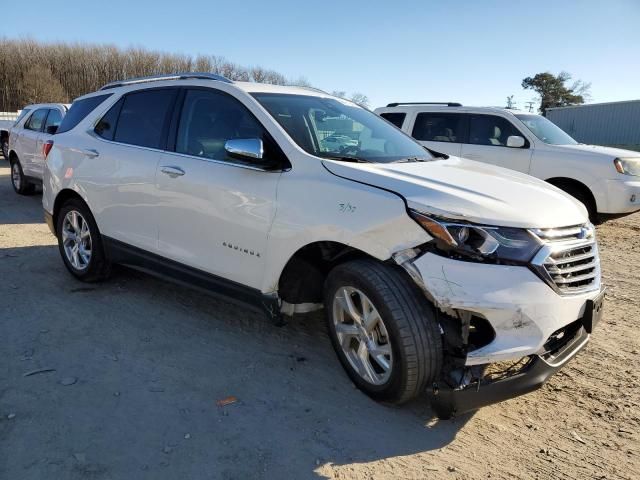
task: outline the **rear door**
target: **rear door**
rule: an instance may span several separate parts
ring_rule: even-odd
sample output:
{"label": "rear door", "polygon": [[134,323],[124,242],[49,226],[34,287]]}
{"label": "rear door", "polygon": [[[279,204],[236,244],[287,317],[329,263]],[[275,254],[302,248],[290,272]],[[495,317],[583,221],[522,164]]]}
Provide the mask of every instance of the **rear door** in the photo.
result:
{"label": "rear door", "polygon": [[127,244],[153,252],[157,252],[157,202],[155,181],[156,169],[163,149],[166,144],[166,136],[177,92],[177,88],[153,88],[127,93],[113,105],[96,125],[95,134],[100,141],[92,142],[92,158],[86,158],[88,178],[84,186],[88,191],[88,197],[92,199],[92,210],[102,233],[106,236]]}
{"label": "rear door", "polygon": [[[519,171],[525,173],[529,173],[532,151],[527,137],[506,118],[497,115],[469,114],[469,126],[468,143],[463,144],[461,156],[465,158],[495,165]],[[525,145],[520,148],[511,148],[506,146],[508,136],[522,136],[525,140]]]}
{"label": "rear door", "polygon": [[281,172],[264,170],[260,165],[230,157],[225,148],[225,142],[230,139],[259,138],[264,141],[264,159],[276,159],[283,154],[261,124],[249,110],[235,97],[219,90],[190,88],[186,90],[175,130],[175,145],[172,150],[163,154],[157,172],[159,237],[160,254],[175,261],[254,288],[260,288],[265,264],[268,233],[276,212],[276,189]]}
{"label": "rear door", "polygon": [[53,127],[57,130],[63,118],[62,112],[57,108],[50,108],[48,112],[42,131],[37,137],[36,146],[33,157],[31,166],[34,176],[41,179],[43,175],[44,167],[44,161],[43,146],[46,141],[52,138],[52,134],[50,132],[51,127]]}
{"label": "rear door", "polygon": [[41,178],[36,167],[36,158],[39,139],[47,117],[49,110],[48,108],[39,108],[29,117],[25,123],[23,131],[21,132],[16,151],[24,173],[27,176]]}
{"label": "rear door", "polygon": [[432,150],[437,152],[455,156],[459,156],[461,149],[463,138],[465,134],[464,115],[453,113],[429,112],[419,112],[416,116],[412,130],[410,134],[424,146]]}

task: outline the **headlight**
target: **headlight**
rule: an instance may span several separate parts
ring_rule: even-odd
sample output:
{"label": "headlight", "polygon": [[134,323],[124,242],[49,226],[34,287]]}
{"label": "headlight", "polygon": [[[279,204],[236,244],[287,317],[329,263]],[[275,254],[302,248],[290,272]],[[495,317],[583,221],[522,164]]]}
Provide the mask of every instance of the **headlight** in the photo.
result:
{"label": "headlight", "polygon": [[640,157],[622,157],[614,159],[614,165],[618,173],[635,176],[640,176]]}
{"label": "headlight", "polygon": [[506,227],[484,226],[428,216],[416,211],[410,211],[412,218],[428,232],[435,240],[435,245],[437,249],[451,256],[480,261],[487,261],[511,263],[526,263],[530,261],[541,246],[538,239],[525,229]]}

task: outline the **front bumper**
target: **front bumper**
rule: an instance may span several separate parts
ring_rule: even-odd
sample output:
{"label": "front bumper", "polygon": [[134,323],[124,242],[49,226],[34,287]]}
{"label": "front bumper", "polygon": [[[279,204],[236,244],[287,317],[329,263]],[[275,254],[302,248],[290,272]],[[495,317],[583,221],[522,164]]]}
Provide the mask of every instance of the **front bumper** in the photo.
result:
{"label": "front bumper", "polygon": [[463,387],[453,388],[444,383],[440,383],[429,392],[432,407],[439,417],[444,419],[522,395],[533,391],[539,388],[554,374],[559,370],[585,346],[589,339],[589,335],[583,326],[577,335],[551,357],[538,355],[532,356],[527,364],[516,373],[496,380],[479,380]]}
{"label": "front bumper", "polygon": [[629,180],[605,180],[605,184],[607,199],[607,204],[603,207],[598,209],[599,213],[615,215],[631,213],[640,210],[640,177],[629,177]]}
{"label": "front bumper", "polygon": [[[537,389],[562,367],[586,345],[593,327],[601,316],[603,296],[599,277],[593,286],[594,290],[574,295],[560,295],[525,266],[507,266],[465,262],[447,258],[429,252],[411,261],[418,276],[417,281],[440,310],[453,317],[462,312],[484,319],[494,330],[494,337],[481,347],[466,352],[466,356],[454,356],[444,370],[442,379],[435,383],[429,391],[432,406],[440,418],[446,418],[518,396]],[[497,377],[484,374],[489,365],[500,366],[499,362],[515,362],[517,368],[509,367]]]}
{"label": "front bumper", "polygon": [[601,287],[599,277],[593,286],[593,290],[579,294],[564,296],[557,293],[527,267],[474,263],[450,259],[428,252],[411,262],[420,275],[424,290],[437,307],[446,312],[467,312],[486,320],[494,330],[495,336],[491,342],[467,354],[465,365],[469,366],[515,360],[542,352],[544,344],[555,331],[584,316],[586,301],[597,298]]}

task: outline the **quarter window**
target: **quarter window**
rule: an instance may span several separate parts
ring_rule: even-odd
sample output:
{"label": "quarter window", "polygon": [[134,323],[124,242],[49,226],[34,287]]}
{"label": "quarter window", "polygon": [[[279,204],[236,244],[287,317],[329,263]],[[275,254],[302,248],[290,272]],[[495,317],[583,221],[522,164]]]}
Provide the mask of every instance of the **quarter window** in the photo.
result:
{"label": "quarter window", "polygon": [[384,118],[388,121],[396,126],[396,127],[401,128],[403,123],[406,116],[406,114],[405,113],[397,112],[387,112],[385,113],[381,113],[380,116]]}
{"label": "quarter window", "polygon": [[45,127],[45,132],[47,132],[50,127],[59,127],[62,120],[62,115],[58,109],[50,109],[46,120]]}
{"label": "quarter window", "polygon": [[49,109],[37,109],[28,120],[25,125],[25,129],[36,131],[41,131]]}
{"label": "quarter window", "polygon": [[177,133],[175,152],[206,158],[237,162],[238,160],[229,156],[225,149],[226,141],[232,139],[250,139],[257,138],[263,140],[265,151],[263,161],[273,160],[276,153],[272,142],[263,127],[247,108],[234,98],[224,93],[211,90],[198,90],[194,89],[187,91],[181,113]]}
{"label": "quarter window", "polygon": [[508,136],[520,136],[524,137],[521,132],[516,129],[509,121],[501,117],[490,115],[473,115],[470,117],[469,130],[469,144],[493,146],[506,146]]}
{"label": "quarter window", "polygon": [[128,144],[152,148],[164,148],[164,132],[167,126],[168,115],[176,93],[176,89],[154,89],[131,93],[125,96],[120,112],[114,137],[115,141]]}
{"label": "quarter window", "polygon": [[101,137],[109,140],[113,140],[116,128],[117,122],[124,100],[122,98],[113,105],[97,124],[94,131]]}
{"label": "quarter window", "polygon": [[456,143],[462,143],[463,121],[463,115],[453,114],[425,113],[419,113],[416,117],[412,135],[416,140]]}

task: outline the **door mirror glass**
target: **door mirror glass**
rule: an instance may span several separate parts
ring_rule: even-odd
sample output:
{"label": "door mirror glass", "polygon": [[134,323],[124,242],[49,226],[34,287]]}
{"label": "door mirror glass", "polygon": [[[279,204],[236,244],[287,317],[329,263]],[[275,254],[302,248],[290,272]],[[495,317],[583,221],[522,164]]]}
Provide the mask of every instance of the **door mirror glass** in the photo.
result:
{"label": "door mirror glass", "polygon": [[58,129],[58,125],[48,125],[46,129],[46,133],[52,135],[56,133]]}
{"label": "door mirror glass", "polygon": [[225,142],[225,151],[232,157],[245,160],[262,160],[264,155],[264,148],[262,140],[257,138],[248,138],[244,139],[230,139]]}
{"label": "door mirror glass", "polygon": [[525,139],[521,136],[514,135],[508,137],[506,146],[508,147],[515,148],[522,148],[525,144]]}

